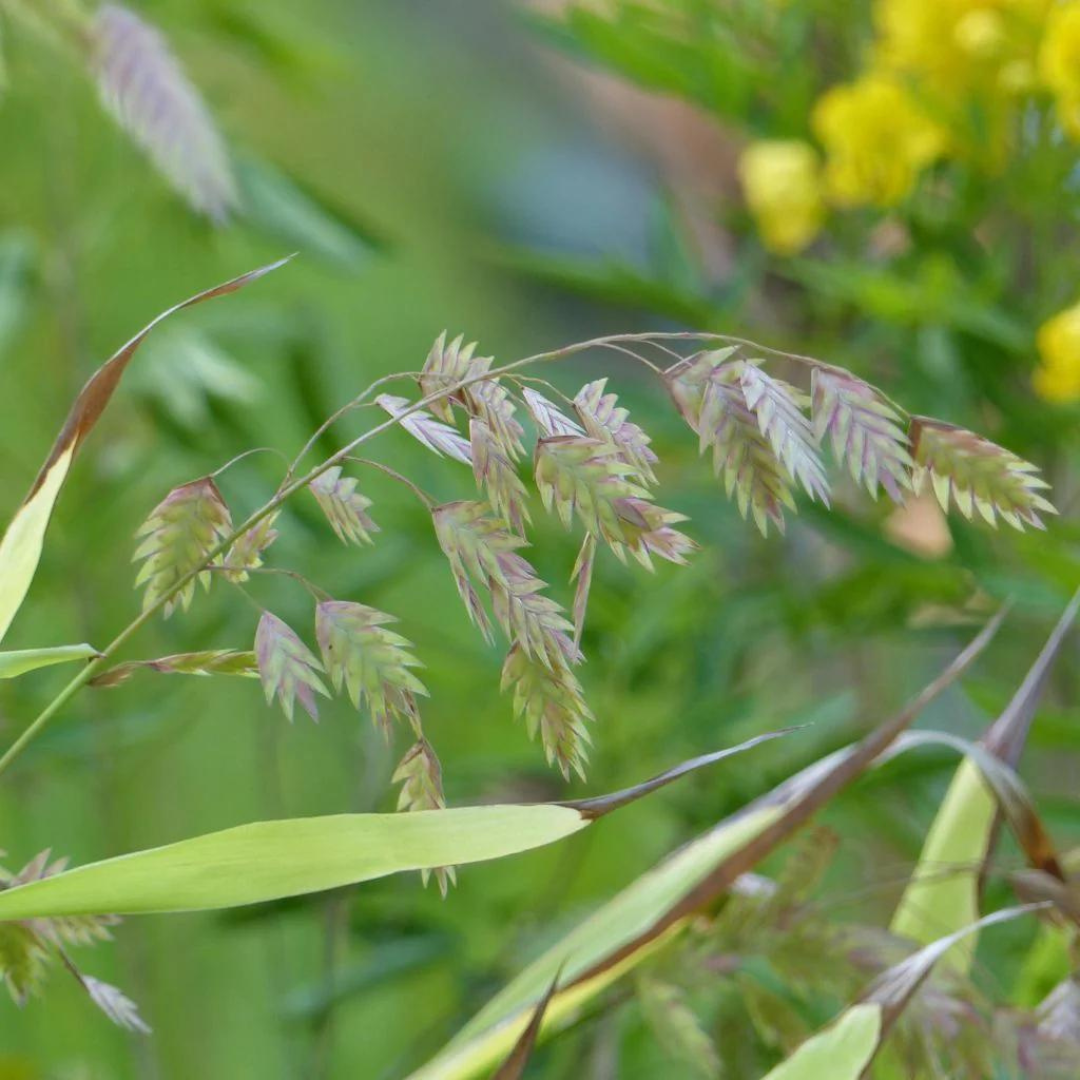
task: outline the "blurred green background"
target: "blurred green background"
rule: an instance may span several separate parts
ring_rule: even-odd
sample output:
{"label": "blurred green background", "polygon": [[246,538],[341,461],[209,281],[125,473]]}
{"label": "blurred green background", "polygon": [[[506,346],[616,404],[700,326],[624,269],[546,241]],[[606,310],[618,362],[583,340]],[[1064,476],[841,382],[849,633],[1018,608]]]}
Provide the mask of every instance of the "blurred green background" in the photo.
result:
{"label": "blurred green background", "polygon": [[[321,419],[380,375],[417,369],[439,331],[463,332],[502,361],[610,331],[693,328],[742,335],[851,366],[913,410],[977,428],[1048,470],[1062,514],[1046,534],[1000,535],[920,506],[904,516],[844,489],[833,512],[802,503],[784,538],[761,539],[727,502],[659,385],[609,356],[572,361],[549,374],[566,393],[604,373],[656,441],[664,504],[687,514],[702,551],[683,569],[662,565],[652,577],[601,558],[584,642],[595,745],[588,782],[562,783],[498,692],[500,657],[469,627],[424,510],[379,476],[365,482],[381,532],[373,549],[343,548],[305,497],[287,510],[270,562],[302,569],[331,594],[393,611],[426,665],[425,727],[442,760],[449,803],[557,798],[611,790],[691,756],[788,723],[814,723],[807,731],[686,782],[553,849],[466,870],[446,902],[411,876],[237,913],[127,920],[113,945],[81,957],[87,971],[123,985],[156,1031],[148,1040],[112,1029],[61,974],[21,1012],[0,995],[0,1078],[399,1077],[424,1060],[521,964],[579,916],[689,837],[890,712],[955,650],[994,602],[1013,596],[1017,609],[984,664],[924,722],[973,735],[1006,703],[1080,574],[1077,562],[1075,406],[1040,399],[1030,385],[1039,324],[1069,300],[1076,186],[1059,184],[1076,154],[1057,143],[1041,174],[968,176],[959,210],[937,191],[917,209],[855,210],[822,245],[785,259],[762,247],[741,200],[736,162],[747,135],[800,135],[815,88],[844,75],[869,33],[862,4],[795,4],[783,50],[763,55],[755,38],[703,33],[679,53],[666,51],[650,4],[622,4],[615,22],[570,20],[487,0],[311,0],[301,7],[276,0],[162,0],[136,9],[163,30],[208,101],[235,156],[245,211],[220,230],[195,218],[98,107],[91,82],[48,43],[4,23],[5,93],[0,109],[0,505],[17,506],[78,388],[96,365],[160,310],[195,291],[297,249],[294,262],[246,292],[175,318],[141,353],[61,498],[35,587],[7,642],[11,648],[110,638],[137,613],[132,533],[167,490],[256,445],[294,453]],[[144,677],[111,691],[84,691],[0,786],[0,842],[16,866],[44,847],[82,862],[259,818],[391,808],[394,752],[342,701],[290,727],[250,682]],[[926,750],[861,782],[822,816],[844,839],[826,890],[839,910],[887,919],[954,761]],[[1062,846],[1078,838],[1076,664],[1062,663],[1036,727],[1023,770]],[[128,654],[145,658],[195,648],[250,648],[254,613],[219,587],[189,612],[143,632]],[[375,454],[444,499],[471,497],[469,471],[389,432]],[[49,671],[0,686],[0,735],[9,743],[64,681]],[[220,483],[236,515],[272,495],[282,464],[268,453],[231,467]],[[590,1076],[596,1028],[584,1023],[536,1058],[536,1076]],[[565,603],[575,542],[539,514],[532,555]],[[307,626],[309,598],[291,582],[264,578],[252,590],[290,624]],[[631,1017],[620,1076],[683,1075],[637,1034]],[[1007,988],[1030,927],[988,941],[983,969]],[[758,80],[787,79],[786,97],[730,90],[731,55],[762,59]],[[370,419],[361,410],[323,440],[329,452]],[[1048,190],[1061,203],[1030,221],[1022,198]],[[811,62],[805,44],[839,25],[830,55]],[[1017,222],[985,239],[977,228],[994,208]],[[702,4],[657,5],[692,18]]]}

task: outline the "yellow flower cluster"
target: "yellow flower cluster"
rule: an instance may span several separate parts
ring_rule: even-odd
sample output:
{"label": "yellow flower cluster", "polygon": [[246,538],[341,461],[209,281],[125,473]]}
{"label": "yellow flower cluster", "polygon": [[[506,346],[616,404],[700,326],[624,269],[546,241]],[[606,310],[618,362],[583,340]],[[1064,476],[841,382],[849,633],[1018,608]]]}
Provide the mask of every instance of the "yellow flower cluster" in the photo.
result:
{"label": "yellow flower cluster", "polygon": [[[825,157],[822,164],[810,143],[785,140],[752,144],[742,155],[739,171],[746,199],[766,246],[780,254],[795,254],[811,242],[824,221],[826,207],[895,206],[910,194],[923,170],[948,154],[993,169],[1006,160],[1020,110],[1040,88],[1051,92],[1063,130],[1080,141],[1080,0],[875,0],[874,13],[875,38],[869,70],[854,81],[829,88],[817,101],[809,121]],[[982,118],[976,128],[967,128],[973,109]]]}
{"label": "yellow flower cluster", "polygon": [[1040,79],[1055,96],[1058,116],[1063,127],[1073,138],[1080,138],[1080,2],[1073,1],[1054,7],[1049,16],[1038,60]]}
{"label": "yellow flower cluster", "polygon": [[795,254],[811,242],[823,223],[826,202],[841,207],[872,205],[885,207],[897,204],[909,193],[921,171],[947,150],[947,133],[926,114],[901,83],[891,78],[870,74],[852,83],[831,88],[816,102],[811,123],[827,157],[822,169],[813,146],[801,141],[765,141],[749,145],[739,161],[739,172],[746,199],[767,247],[780,254]]}
{"label": "yellow flower cluster", "polygon": [[811,242],[821,227],[824,215],[818,155],[808,143],[797,140],[770,140],[756,143],[745,150],[739,161],[739,174],[749,207],[757,222],[765,244],[779,254],[795,254]]}
{"label": "yellow flower cluster", "polygon": [[1046,400],[1066,403],[1080,400],[1080,302],[1051,317],[1039,330],[1037,343],[1041,361],[1034,374],[1033,382],[1036,392]]}
{"label": "yellow flower cluster", "polygon": [[875,61],[879,67],[917,80],[921,90],[948,108],[974,96],[986,103],[993,98],[1030,90],[1035,84],[1035,67],[1039,40],[1052,0],[878,0],[874,11],[877,34]]}
{"label": "yellow flower cluster", "polygon": [[830,197],[840,206],[875,205],[885,207],[895,205],[910,192],[919,173],[946,150],[947,134],[919,106],[902,84],[889,77],[871,74],[852,83],[831,88],[817,102],[812,117],[813,129],[828,153],[825,178]]}

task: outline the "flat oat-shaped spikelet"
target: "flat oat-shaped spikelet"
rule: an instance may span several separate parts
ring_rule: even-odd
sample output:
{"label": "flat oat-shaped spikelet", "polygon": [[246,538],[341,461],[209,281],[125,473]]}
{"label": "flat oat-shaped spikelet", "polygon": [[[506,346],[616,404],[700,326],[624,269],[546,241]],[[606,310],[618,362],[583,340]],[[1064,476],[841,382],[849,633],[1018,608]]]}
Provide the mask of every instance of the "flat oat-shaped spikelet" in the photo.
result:
{"label": "flat oat-shaped spikelet", "polygon": [[528,494],[513,462],[505,453],[502,445],[485,421],[474,417],[470,422],[470,437],[474,475],[478,486],[483,488],[492,507],[507,523],[514,532],[523,535],[525,524],[530,520],[527,505]]}
{"label": "flat oat-shaped spikelet", "polygon": [[320,662],[288,625],[267,610],[260,618],[255,639],[255,652],[259,672],[268,704],[277,697],[288,720],[292,721],[295,702],[297,698],[313,720],[319,719],[314,694],[329,695],[318,674],[322,669]]}
{"label": "flat oat-shaped spikelet", "polygon": [[[136,585],[146,585],[143,601],[144,610],[151,607],[188,575],[203,566],[210,552],[231,530],[230,512],[212,478],[204,477],[173,489],[152,512],[135,535],[142,540],[133,557],[133,561],[145,560],[136,578]],[[194,576],[165,606],[164,613],[167,618],[179,603],[186,611],[193,598],[196,580]],[[211,573],[205,570],[197,576],[205,587],[209,588]]]}
{"label": "flat oat-shaped spikelet", "polygon": [[184,74],[161,34],[129,9],[116,4],[106,4],[97,10],[91,29],[93,70],[104,106],[150,158],[158,169],[195,210],[222,224],[238,201],[227,150],[200,96]]}
{"label": "flat oat-shaped spikelet", "polygon": [[513,689],[513,704],[515,715],[524,719],[530,739],[539,735],[549,764],[556,764],[567,780],[572,770],[583,778],[589,740],[586,723],[593,718],[585,702],[581,685],[571,669],[567,665],[546,666],[529,656],[518,644],[507,654],[502,673],[502,690]]}
{"label": "flat oat-shaped spikelet", "polygon": [[742,517],[752,516],[761,533],[766,536],[770,521],[782,532],[784,527],[783,507],[794,510],[795,504],[789,486],[789,477],[769,440],[762,431],[758,417],[747,403],[741,380],[745,365],[743,361],[732,359],[735,349],[727,348],[699,354],[675,365],[664,374],[674,401],[691,428],[698,433],[701,453],[712,447],[715,474],[723,477],[726,495],[734,498]]}
{"label": "flat oat-shaped spikelet", "polygon": [[455,428],[435,418],[422,408],[407,412],[414,405],[407,398],[382,393],[375,402],[399,422],[401,427],[438,456],[446,455],[465,464],[472,465],[470,443]]}
{"label": "flat oat-shaped spikelet", "polygon": [[366,511],[373,503],[356,489],[358,482],[355,478],[343,475],[341,466],[333,466],[314,479],[308,487],[335,533],[343,543],[360,545],[373,543],[371,534],[378,531],[378,527]]}
{"label": "flat oat-shaped spikelet", "polygon": [[527,544],[524,539],[509,532],[504,522],[495,515],[487,503],[463,501],[440,505],[433,512],[437,538],[448,560],[460,594],[473,620],[490,642],[491,626],[473,583],[481,585],[489,591],[496,620],[510,639],[519,642],[525,652],[547,666],[577,662],[580,654],[569,633],[573,628],[560,604],[541,592],[547,586],[518,551]]}
{"label": "flat oat-shaped spikelet", "polygon": [[[426,360],[418,380],[423,397],[442,396],[430,403],[432,413],[451,425],[453,421],[453,405],[458,404],[473,418],[484,421],[502,452],[511,461],[516,462],[523,452],[522,440],[523,428],[516,418],[516,405],[511,395],[496,377],[486,377],[493,363],[493,357],[474,357],[476,343],[464,344],[460,335],[447,345],[445,330],[435,342]],[[468,380],[470,385],[458,386]]]}
{"label": "flat oat-shaped spikelet", "polygon": [[524,388],[522,395],[528,410],[542,437],[585,435],[584,429],[574,420],[569,417],[545,396],[531,388]]}
{"label": "flat oat-shaped spikelet", "polygon": [[587,384],[580,389],[574,399],[575,408],[589,436],[599,439],[610,439],[618,449],[621,457],[636,470],[638,478],[643,484],[653,485],[658,481],[652,466],[659,460],[650,446],[651,439],[640,426],[630,421],[628,410],[618,406],[617,394],[605,392],[607,380],[601,379]]}
{"label": "flat oat-shaped spikelet", "polygon": [[911,435],[915,467],[911,484],[917,493],[929,482],[943,510],[948,511],[950,498],[966,518],[970,519],[976,509],[990,526],[1000,517],[1019,531],[1027,524],[1040,529],[1044,527],[1038,512],[1055,514],[1057,509],[1040,493],[1050,486],[1037,474],[1038,469],[1011,452],[968,430],[924,417],[913,417]]}
{"label": "flat oat-shaped spikelet", "polygon": [[249,571],[259,569],[263,564],[263,554],[275,541],[280,535],[274,527],[279,512],[275,510],[238,537],[230,547],[224,561],[226,578],[239,584],[249,579]]}
{"label": "flat oat-shaped spikelet", "polygon": [[[397,806],[397,810],[407,812],[445,809],[446,802],[443,790],[441,765],[430,744],[422,736],[406,753],[396,768],[392,778],[392,782],[402,784]],[[445,898],[450,884],[456,884],[456,873],[454,867],[443,867],[434,870],[441,894]],[[424,868],[421,872],[423,884],[427,884],[431,871]]]}
{"label": "flat oat-shaped spikelet", "polygon": [[416,695],[427,696],[427,690],[411,670],[421,664],[411,651],[412,643],[386,626],[395,621],[393,616],[359,603],[332,600],[319,603],[316,610],[316,634],[324,666],[336,691],[344,684],[355,708],[368,710],[374,723],[387,735],[395,717],[407,719],[419,732],[419,720]]}
{"label": "flat oat-shaped spikelet", "polygon": [[804,410],[809,403],[807,397],[785,382],[769,375],[753,362],[745,362],[741,370],[740,381],[747,407],[756,415],[761,433],[769,440],[774,453],[792,478],[801,484],[808,494],[828,505],[829,484],[817,450],[817,439]]}
{"label": "flat oat-shaped spikelet", "polygon": [[815,367],[812,374],[812,392],[814,427],[819,443],[828,434],[837,463],[846,466],[855,482],[864,485],[872,497],[876,498],[879,484],[894,502],[903,502],[903,490],[911,488],[910,471],[913,464],[902,419],[897,411],[870,385],[847,372],[837,368]]}

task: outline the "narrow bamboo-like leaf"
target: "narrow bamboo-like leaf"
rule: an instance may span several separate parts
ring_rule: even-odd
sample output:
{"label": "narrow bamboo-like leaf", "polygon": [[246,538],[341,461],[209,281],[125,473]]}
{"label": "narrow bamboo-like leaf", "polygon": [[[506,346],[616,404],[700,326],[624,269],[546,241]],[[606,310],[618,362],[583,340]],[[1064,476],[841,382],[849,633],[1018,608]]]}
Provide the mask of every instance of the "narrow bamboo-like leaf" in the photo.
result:
{"label": "narrow bamboo-like leaf", "polygon": [[[978,916],[980,882],[994,843],[995,825],[999,818],[999,804],[977,761],[968,757],[959,767],[927,835],[920,858],[893,917],[891,932],[924,944],[974,922]],[[1015,767],[1048,674],[1080,606],[1080,592],[1072,600],[1011,702],[980,742],[988,753]],[[962,973],[970,969],[977,941],[974,936],[964,939],[946,958],[947,963]]]}
{"label": "narrow bamboo-like leaf", "polygon": [[239,289],[283,265],[288,260],[280,260],[195,295],[160,314],[129,341],[91,376],[76,399],[67,418],[28,495],[13,517],[0,544],[0,640],[5,635],[29,588],[40,558],[46,529],[55,503],[75,455],[108,404],[127,366],[147,335],[162,321],[180,310]]}
{"label": "narrow bamboo-like leaf", "polygon": [[89,644],[82,644],[37,649],[0,652],[0,679],[10,679],[39,668],[77,660],[91,659],[100,654]]}
{"label": "narrow bamboo-like leaf", "polygon": [[411,1080],[462,1080],[482,1074],[508,1052],[528,1020],[528,1015],[562,965],[565,973],[545,1015],[544,1031],[559,1024],[675,934],[699,908],[721,895],[730,885],[796,831],[818,809],[882,755],[925,706],[951,685],[986,647],[1002,620],[999,614],[942,673],[899,712],[855,745],[819,761],[695,840],[626,887],[514,978],[428,1063],[413,1074]]}
{"label": "narrow bamboo-like leaf", "polygon": [[[365,881],[399,872],[486,861],[549,844],[581,830],[598,817],[646,795],[690,771],[686,763],[628,790],[585,804],[495,805],[388,814],[357,814],[257,822],[98,862],[0,891],[0,922],[71,915],[156,913],[226,908],[305,894]],[[694,760],[694,767],[705,766],[759,742],[755,741]]]}
{"label": "narrow bamboo-like leaf", "polygon": [[804,1043],[787,1059],[767,1074],[765,1080],[860,1080],[874,1059],[886,1036],[935,965],[964,938],[987,926],[1007,921],[1038,910],[1046,905],[1032,904],[998,911],[934,941],[881,975],[868,990],[861,1001],[844,1011],[838,1019]]}

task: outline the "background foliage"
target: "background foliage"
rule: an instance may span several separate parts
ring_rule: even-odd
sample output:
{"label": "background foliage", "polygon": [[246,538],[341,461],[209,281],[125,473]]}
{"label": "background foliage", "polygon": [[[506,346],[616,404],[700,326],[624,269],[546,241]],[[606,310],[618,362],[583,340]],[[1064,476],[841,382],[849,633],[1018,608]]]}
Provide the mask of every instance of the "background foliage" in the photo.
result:
{"label": "background foliage", "polygon": [[[5,19],[0,206],[0,501],[14,508],[81,381],[137,326],[180,297],[297,248],[302,256],[255,290],[177,318],[148,344],[61,500],[41,571],[8,646],[107,639],[136,612],[130,537],[164,493],[253,445],[297,449],[326,414],[382,373],[417,369],[439,331],[463,332],[503,360],[612,330],[692,327],[754,338],[851,367],[912,408],[981,430],[1048,470],[1062,515],[1045,534],[997,535],[918,502],[901,512],[842,491],[832,515],[803,499],[785,537],[762,540],[724,499],[660,391],[618,360],[590,358],[552,376],[566,392],[617,369],[621,396],[653,436],[667,505],[685,514],[702,549],[687,567],[633,575],[608,558],[597,563],[582,677],[596,721],[588,787],[549,770],[498,691],[500,657],[469,629],[424,511],[388,483],[369,482],[385,544],[344,548],[311,504],[296,501],[280,545],[290,565],[318,566],[324,588],[404,615],[400,628],[426,662],[425,729],[439,748],[448,802],[531,800],[610,790],[678,760],[792,722],[814,725],[549,849],[464,871],[448,904],[408,874],[347,891],[232,913],[127,920],[114,948],[94,956],[95,974],[124,983],[156,1031],[151,1041],[112,1030],[61,980],[21,1012],[0,999],[0,1077],[399,1076],[421,1063],[531,956],[685,839],[880,719],[933,672],[997,599],[1017,602],[988,662],[926,714],[926,724],[973,736],[1003,707],[1080,575],[1076,558],[1076,409],[1069,399],[1069,338],[1057,350],[1038,329],[1074,301],[1075,145],[1051,126],[1065,91],[1022,87],[1022,102],[978,78],[953,93],[974,106],[959,120],[911,90],[935,124],[975,135],[914,156],[900,196],[838,207],[826,187],[799,185],[779,217],[805,224],[798,238],[770,233],[767,203],[755,202],[746,142],[812,140],[811,172],[834,143],[812,118],[822,93],[877,63],[867,6],[827,0],[799,3],[629,2],[544,13],[493,3],[308,3],[162,0],[137,9],[164,31],[210,104],[236,160],[239,213],[220,229],[192,214],[100,110],[87,77],[51,44]],[[135,679],[111,691],[87,691],[14,768],[0,792],[4,845],[19,866],[46,845],[80,862],[258,818],[392,808],[392,752],[346,705],[326,702],[319,723],[287,725],[248,681]],[[887,922],[954,762],[926,750],[869,776],[819,817],[844,840],[815,894],[837,914]],[[622,1076],[676,1069],[641,1017],[674,1015],[662,970],[632,1006],[576,1028],[536,1056],[536,1074]],[[1035,727],[1023,769],[1061,848],[1076,842],[1076,666],[1061,663]],[[250,646],[251,611],[213,599],[143,633],[136,655]],[[998,997],[1030,1005],[1060,972],[1021,956],[1036,930],[1018,922],[981,941],[977,974]],[[377,453],[443,499],[469,498],[473,484],[394,431]],[[9,743],[64,678],[49,672],[0,685],[0,728]],[[233,507],[249,510],[271,494],[281,466],[265,454],[239,464],[220,480]],[[563,583],[575,546],[553,523],[539,521],[535,558],[544,579]],[[260,595],[286,619],[310,600],[289,581],[260,581]],[[760,1040],[748,1068],[786,1048]],[[947,54],[939,71],[969,79]],[[1020,865],[1007,843],[995,866]],[[852,995],[838,972],[837,1004]]]}

